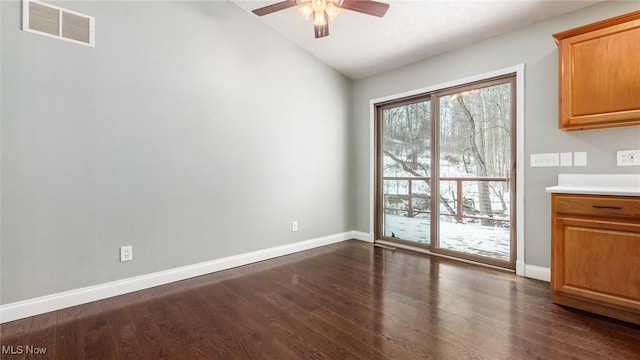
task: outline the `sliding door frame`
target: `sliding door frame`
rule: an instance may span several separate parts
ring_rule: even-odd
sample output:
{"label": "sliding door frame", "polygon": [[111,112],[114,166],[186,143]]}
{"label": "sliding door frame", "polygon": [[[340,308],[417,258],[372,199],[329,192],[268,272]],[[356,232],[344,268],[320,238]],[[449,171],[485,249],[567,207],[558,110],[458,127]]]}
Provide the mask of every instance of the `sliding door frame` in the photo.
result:
{"label": "sliding door frame", "polygon": [[[515,269],[517,274],[524,276],[524,233],[523,229],[524,209],[523,203],[524,179],[524,138],[523,134],[524,116],[523,97],[524,99],[524,64],[451,82],[379,99],[371,100],[371,171],[370,224],[373,240],[391,241],[412,248],[423,249],[427,252],[483,263],[509,269]],[[510,190],[511,188],[510,225],[511,242],[509,262],[492,259],[488,257],[467,254],[440,248],[436,249],[434,244],[437,240],[439,217],[439,181],[431,181],[431,195],[431,209],[437,213],[430,218],[437,220],[430,223],[430,244],[426,244],[383,237],[382,221],[377,221],[382,214],[382,186],[381,175],[382,167],[380,154],[383,134],[381,130],[382,109],[400,106],[417,102],[430,100],[431,110],[431,165],[430,178],[435,180],[439,169],[439,120],[436,101],[441,97],[473,89],[506,83],[511,84],[511,165]]]}
{"label": "sliding door frame", "polygon": [[[472,90],[506,84],[510,85],[510,153],[510,174],[509,178],[510,200],[509,228],[510,238],[510,248],[509,261],[504,261],[484,256],[477,255],[446,249],[438,246],[439,241],[440,209],[438,196],[432,196],[432,206],[433,212],[431,226],[431,239],[435,240],[430,243],[430,251],[433,252],[508,269],[515,269],[517,244],[516,240],[517,226],[516,215],[517,203],[515,181],[518,176],[516,166],[516,135],[517,131],[516,116],[516,73],[512,73],[470,83],[432,93],[432,101],[437,103],[441,97]],[[432,193],[440,194],[440,178],[439,174],[440,164],[440,120],[439,106],[432,105],[432,132],[431,137],[433,145],[431,151],[431,178],[435,180],[431,187]]]}
{"label": "sliding door frame", "polygon": [[[382,127],[382,114],[385,109],[393,108],[425,101],[431,101],[432,94],[420,94],[416,95],[376,104],[375,107],[375,125],[374,123],[376,137],[374,146],[375,150],[376,171],[375,174],[375,203],[374,210],[375,214],[374,223],[374,236],[376,240],[381,240],[390,241],[406,245],[420,248],[429,249],[429,244],[421,243],[396,238],[392,238],[384,236],[383,225],[379,215],[383,212],[382,186],[383,187],[382,181],[380,181],[382,168],[382,154],[383,132],[379,131]],[[433,120],[434,107],[432,102],[430,102],[430,113]],[[431,138],[433,135],[433,126],[431,126],[430,133]],[[429,177],[433,178],[433,170],[431,168]]]}

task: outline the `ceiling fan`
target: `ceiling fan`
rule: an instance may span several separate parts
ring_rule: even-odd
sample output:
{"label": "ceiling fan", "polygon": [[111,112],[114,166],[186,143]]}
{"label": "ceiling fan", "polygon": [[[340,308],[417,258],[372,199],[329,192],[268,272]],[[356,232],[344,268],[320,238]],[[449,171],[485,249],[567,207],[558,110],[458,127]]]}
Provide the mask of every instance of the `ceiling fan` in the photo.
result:
{"label": "ceiling fan", "polygon": [[371,0],[287,0],[253,10],[252,12],[258,16],[262,16],[292,7],[297,6],[300,14],[306,21],[313,16],[315,38],[321,38],[329,35],[328,23],[336,18],[341,8],[383,18],[389,7],[389,4],[379,2]]}

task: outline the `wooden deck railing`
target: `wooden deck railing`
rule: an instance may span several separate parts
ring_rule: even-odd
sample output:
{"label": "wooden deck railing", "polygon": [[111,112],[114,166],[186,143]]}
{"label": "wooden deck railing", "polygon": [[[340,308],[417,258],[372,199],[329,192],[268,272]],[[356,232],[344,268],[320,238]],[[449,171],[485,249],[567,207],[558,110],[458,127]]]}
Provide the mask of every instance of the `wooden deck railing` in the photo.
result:
{"label": "wooden deck railing", "polygon": [[[454,216],[457,222],[461,222],[465,218],[470,218],[484,220],[489,220],[503,222],[509,222],[509,219],[502,219],[486,216],[481,216],[464,214],[463,210],[464,200],[463,182],[508,182],[509,178],[499,177],[441,177],[440,181],[456,181],[455,204],[454,214],[446,213],[440,213],[440,215],[450,216]],[[402,181],[408,181],[407,194],[384,194],[384,198],[385,202],[400,203],[406,200],[408,203],[408,209],[389,208],[383,205],[385,210],[398,210],[407,211],[409,217],[414,217],[416,213],[430,213],[430,211],[420,210],[413,209],[413,198],[421,198],[429,201],[431,196],[427,194],[413,194],[413,181],[426,181],[430,188],[431,177],[383,177],[383,181],[391,180]]]}

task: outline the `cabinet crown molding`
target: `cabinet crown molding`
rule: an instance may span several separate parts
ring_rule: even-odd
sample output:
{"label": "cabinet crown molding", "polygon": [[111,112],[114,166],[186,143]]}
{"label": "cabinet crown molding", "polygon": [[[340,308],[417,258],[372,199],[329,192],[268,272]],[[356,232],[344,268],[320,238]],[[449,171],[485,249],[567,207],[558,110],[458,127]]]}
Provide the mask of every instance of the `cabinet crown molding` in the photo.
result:
{"label": "cabinet crown molding", "polygon": [[640,10],[632,12],[621,15],[585,25],[574,28],[560,32],[556,33],[552,35],[556,41],[556,44],[560,40],[566,39],[574,36],[602,29],[640,19]]}

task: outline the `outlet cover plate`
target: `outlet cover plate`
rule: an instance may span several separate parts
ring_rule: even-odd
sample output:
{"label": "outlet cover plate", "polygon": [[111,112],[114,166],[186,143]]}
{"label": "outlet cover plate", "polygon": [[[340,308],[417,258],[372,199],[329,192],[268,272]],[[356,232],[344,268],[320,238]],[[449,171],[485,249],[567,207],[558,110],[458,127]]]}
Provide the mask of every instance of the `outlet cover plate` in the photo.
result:
{"label": "outlet cover plate", "polygon": [[617,166],[636,166],[640,165],[640,150],[622,150],[617,152]]}
{"label": "outlet cover plate", "polygon": [[121,247],[120,248],[120,261],[122,262],[129,261],[133,260],[132,246],[123,246]]}

